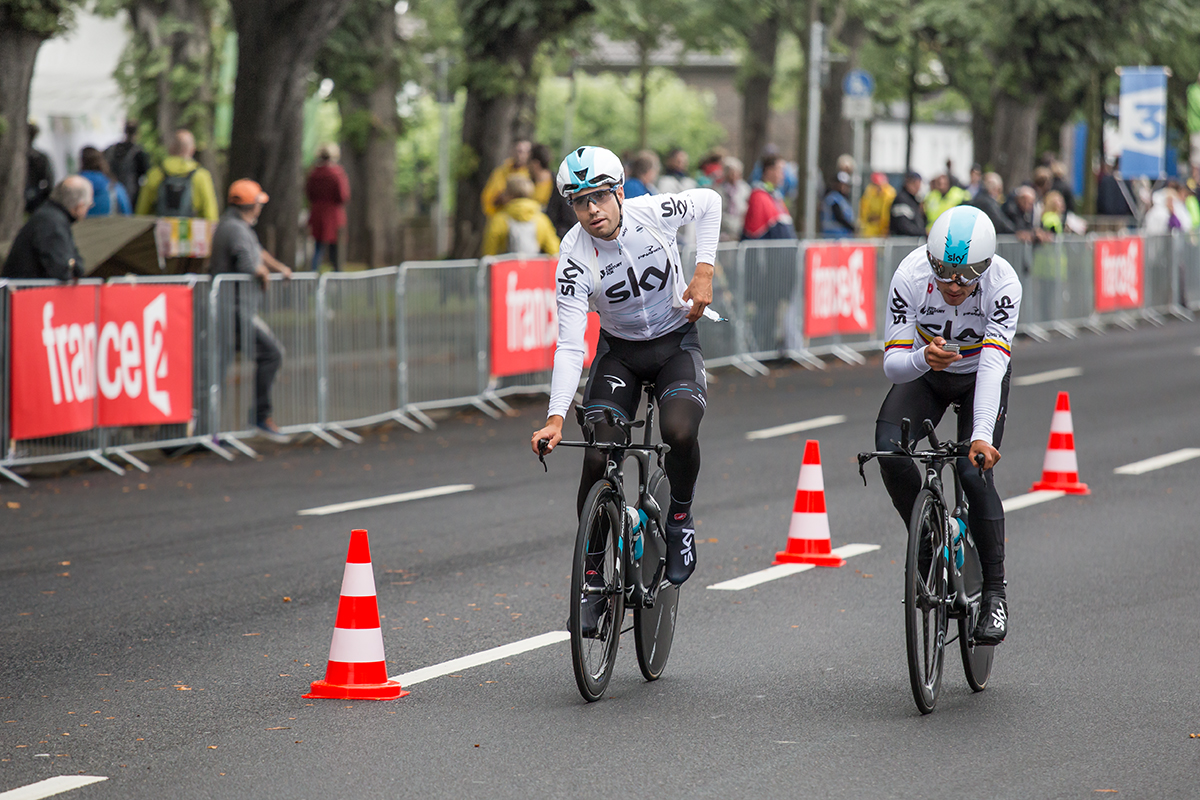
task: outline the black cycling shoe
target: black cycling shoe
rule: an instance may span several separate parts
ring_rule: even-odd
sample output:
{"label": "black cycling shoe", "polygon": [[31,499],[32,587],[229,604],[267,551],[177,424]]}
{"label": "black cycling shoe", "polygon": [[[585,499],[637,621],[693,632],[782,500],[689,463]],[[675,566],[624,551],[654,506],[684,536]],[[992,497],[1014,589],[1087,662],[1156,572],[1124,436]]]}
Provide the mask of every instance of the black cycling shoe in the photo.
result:
{"label": "black cycling shoe", "polygon": [[979,615],[973,634],[974,644],[979,645],[996,645],[1003,641],[1007,633],[1008,613],[1006,598],[998,593],[985,593],[981,599]]}
{"label": "black cycling shoe", "polygon": [[[599,638],[599,622],[609,608],[609,598],[598,594],[586,594],[581,598],[580,619],[581,635],[586,638]],[[589,571],[585,579],[588,586],[594,589],[602,590],[606,586],[602,575],[594,571]]]}
{"label": "black cycling shoe", "polygon": [[670,583],[677,586],[683,584],[695,570],[697,559],[693,518],[690,512],[670,515],[666,525],[667,550],[665,576]]}

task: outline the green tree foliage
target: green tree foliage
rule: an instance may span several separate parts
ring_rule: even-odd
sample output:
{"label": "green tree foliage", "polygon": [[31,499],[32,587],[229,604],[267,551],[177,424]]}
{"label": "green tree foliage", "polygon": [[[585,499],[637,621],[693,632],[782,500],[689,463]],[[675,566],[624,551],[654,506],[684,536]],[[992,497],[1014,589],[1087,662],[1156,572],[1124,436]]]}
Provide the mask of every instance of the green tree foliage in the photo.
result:
{"label": "green tree foliage", "polygon": [[[673,147],[680,147],[687,151],[692,163],[697,163],[704,153],[725,139],[725,130],[713,118],[715,99],[710,92],[696,92],[667,69],[653,69],[648,76],[654,100],[648,109],[646,146],[661,153]],[[642,146],[638,132],[628,121],[636,116],[639,78],[633,75],[622,77],[610,74],[596,76],[578,75],[577,80],[572,146],[587,144],[601,145],[618,153],[629,152]],[[565,78],[549,78],[543,81],[539,92],[537,140],[550,144],[552,150],[557,151],[562,140],[569,85]]]}

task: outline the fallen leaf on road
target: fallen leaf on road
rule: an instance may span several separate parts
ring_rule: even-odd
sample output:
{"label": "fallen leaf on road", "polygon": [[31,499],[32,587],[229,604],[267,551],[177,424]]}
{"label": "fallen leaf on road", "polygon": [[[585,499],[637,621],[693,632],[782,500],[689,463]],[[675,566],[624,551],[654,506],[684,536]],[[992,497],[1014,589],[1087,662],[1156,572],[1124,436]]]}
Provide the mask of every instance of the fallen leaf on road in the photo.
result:
{"label": "fallen leaf on road", "polygon": [[208,746],[208,749],[218,749],[218,746],[210,746],[212,745]]}
{"label": "fallen leaf on road", "polygon": [[256,636],[263,635],[260,633],[255,632],[257,633],[251,633],[243,634],[243,636]]}
{"label": "fallen leaf on road", "polygon": [[6,506],[10,509],[20,509],[20,503],[13,501],[8,501]]}
{"label": "fallen leaf on road", "polygon": [[291,602],[291,597],[289,596],[284,596],[282,599],[283,602]]}
{"label": "fallen leaf on road", "polygon": [[264,730],[288,730],[291,728],[287,726],[281,726],[279,727],[273,727],[267,728]]}

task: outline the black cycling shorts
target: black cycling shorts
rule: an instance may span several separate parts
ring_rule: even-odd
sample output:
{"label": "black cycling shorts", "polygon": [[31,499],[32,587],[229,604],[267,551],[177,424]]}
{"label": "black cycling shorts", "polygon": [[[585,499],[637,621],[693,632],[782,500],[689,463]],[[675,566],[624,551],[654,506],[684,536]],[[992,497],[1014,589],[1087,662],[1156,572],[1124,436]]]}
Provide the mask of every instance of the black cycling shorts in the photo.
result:
{"label": "black cycling shorts", "polygon": [[[954,373],[930,370],[911,382],[894,385],[887,395],[879,412],[877,421],[900,425],[903,417],[911,420],[910,436],[917,437],[924,419],[930,419],[936,428],[950,404],[959,405],[956,437],[956,441],[971,441],[974,426],[973,413],[976,373]],[[1011,375],[1011,363],[1002,380],[999,407],[991,445],[999,449],[1003,435]]]}
{"label": "black cycling shorts", "polygon": [[584,409],[591,419],[603,414],[602,407],[609,407],[619,412],[627,419],[634,419],[641,396],[641,382],[646,381],[654,383],[656,397],[660,405],[666,400],[689,399],[699,404],[702,410],[706,405],[706,384],[703,358],[695,323],[686,323],[673,331],[655,339],[636,341],[618,338],[601,329],[596,352],[584,393]]}

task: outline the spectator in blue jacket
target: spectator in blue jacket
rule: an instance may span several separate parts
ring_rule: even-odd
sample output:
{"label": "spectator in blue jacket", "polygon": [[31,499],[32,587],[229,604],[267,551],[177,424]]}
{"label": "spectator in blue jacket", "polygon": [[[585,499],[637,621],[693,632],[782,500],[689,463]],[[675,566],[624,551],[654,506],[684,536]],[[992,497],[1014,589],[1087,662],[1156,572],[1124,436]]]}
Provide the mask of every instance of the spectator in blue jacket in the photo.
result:
{"label": "spectator in blue jacket", "polygon": [[844,238],[853,236],[855,229],[853,209],[848,199],[851,177],[847,172],[838,172],[822,203],[820,214],[822,235],[826,238]]}
{"label": "spectator in blue jacket", "polygon": [[102,152],[94,147],[83,147],[81,154],[81,175],[91,181],[94,192],[94,204],[86,216],[95,216],[128,215],[132,213],[132,206],[125,188],[112,174],[108,163]]}
{"label": "spectator in blue jacket", "polygon": [[630,164],[628,171],[629,175],[624,183],[624,193],[626,199],[643,195],[657,194],[658,192],[655,186],[660,170],[660,162],[657,154],[650,150],[644,150],[637,153]]}

